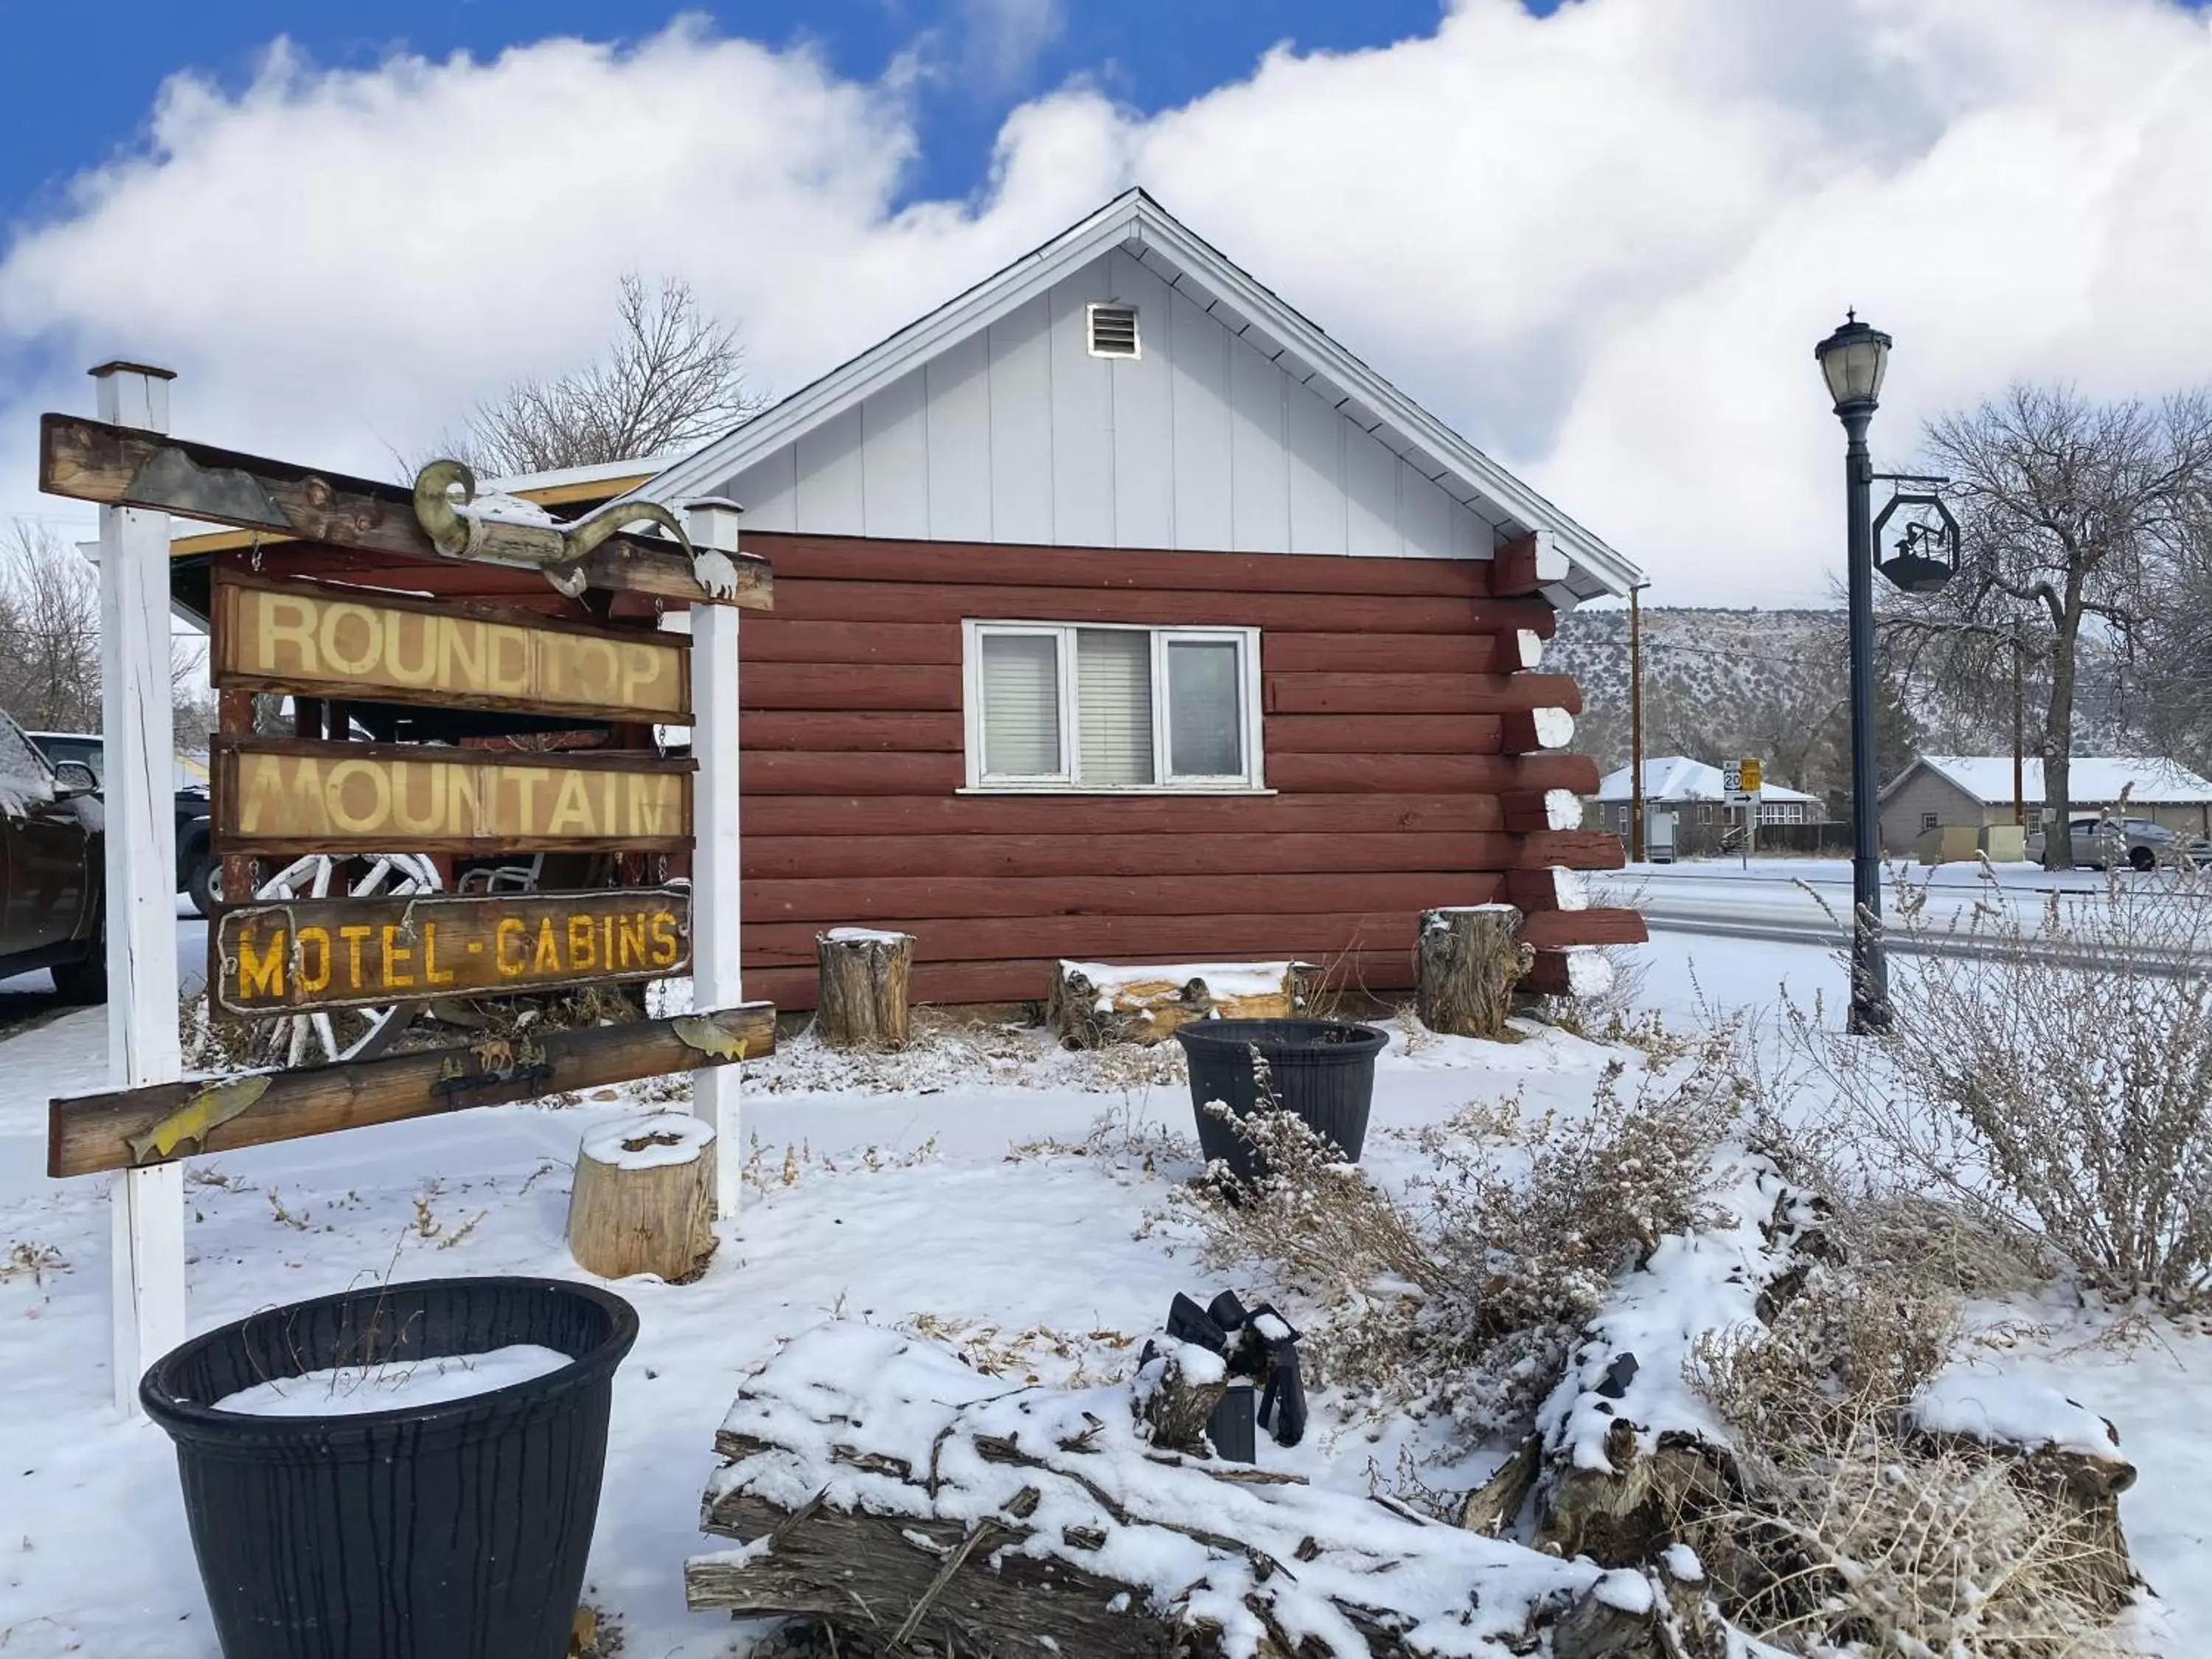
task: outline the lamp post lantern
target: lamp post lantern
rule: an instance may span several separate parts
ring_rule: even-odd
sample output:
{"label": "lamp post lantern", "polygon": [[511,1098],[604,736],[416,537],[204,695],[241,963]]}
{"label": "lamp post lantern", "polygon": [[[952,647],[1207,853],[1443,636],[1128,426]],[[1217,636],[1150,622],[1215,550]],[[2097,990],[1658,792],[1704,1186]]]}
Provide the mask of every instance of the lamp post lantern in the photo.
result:
{"label": "lamp post lantern", "polygon": [[1855,1034],[1885,1034],[1890,1028],[1890,1009],[1882,934],[1874,698],[1873,531],[1869,502],[1873,471],[1866,435],[1875,410],[1892,343],[1890,337],[1856,319],[1855,312],[1815,349],[1836,413],[1846,432],[1847,574],[1851,726],[1854,907],[1848,1030]]}

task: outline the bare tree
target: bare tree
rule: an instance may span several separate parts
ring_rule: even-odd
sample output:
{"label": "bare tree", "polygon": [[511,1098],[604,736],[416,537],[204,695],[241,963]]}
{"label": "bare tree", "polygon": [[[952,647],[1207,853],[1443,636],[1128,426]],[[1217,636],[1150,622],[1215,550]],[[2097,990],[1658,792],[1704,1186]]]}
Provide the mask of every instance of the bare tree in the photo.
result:
{"label": "bare tree", "polygon": [[[2098,404],[2069,388],[2015,385],[2002,398],[1930,422],[1925,441],[1931,465],[1948,474],[1964,535],[1960,576],[1936,596],[1887,603],[1882,630],[1890,657],[1939,699],[1995,716],[1998,701],[2008,701],[2015,641],[2043,665],[2045,705],[2035,742],[2043,759],[2045,808],[2060,826],[2070,817],[2069,766],[2075,730],[2077,675],[2086,642],[2128,650],[2153,621],[2158,593],[2170,582],[2195,512],[2212,483],[2212,399],[2202,392],[2172,396],[2154,405],[2133,400]],[[2046,867],[2071,867],[2071,836],[2056,832],[2044,837]]]}
{"label": "bare tree", "polygon": [[621,278],[617,334],[600,362],[551,379],[520,380],[499,398],[479,405],[465,434],[447,447],[483,476],[510,476],[659,455],[711,438],[755,413],[766,401],[744,378],[743,351],[736,332],[704,314],[688,283],[671,278],[650,285],[633,272]]}
{"label": "bare tree", "polygon": [[[98,574],[94,566],[58,535],[31,520],[15,520],[0,535],[0,706],[29,730],[95,732],[102,726],[101,623]],[[205,685],[205,650],[197,641],[173,639],[172,696],[178,743],[198,747],[213,727],[214,694]]]}
{"label": "bare tree", "polygon": [[97,572],[79,553],[44,526],[19,519],[0,539],[0,706],[33,730],[97,731],[101,719],[100,623]]}

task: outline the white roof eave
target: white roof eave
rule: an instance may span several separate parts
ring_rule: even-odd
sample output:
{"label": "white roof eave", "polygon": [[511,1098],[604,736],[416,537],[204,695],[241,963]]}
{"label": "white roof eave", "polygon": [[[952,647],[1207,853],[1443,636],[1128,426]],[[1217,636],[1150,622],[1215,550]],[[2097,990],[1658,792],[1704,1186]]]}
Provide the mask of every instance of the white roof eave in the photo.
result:
{"label": "white roof eave", "polygon": [[1573,568],[1568,586],[1577,599],[1626,594],[1643,577],[1634,564],[1394,387],[1334,339],[1181,224],[1140,191],[1131,191],[945,305],[657,474],[630,495],[668,502],[717,490],[733,477],[1044,290],[1061,276],[1126,242],[1140,249],[1150,263],[1168,264],[1211,296],[1207,301],[1256,330],[1339,393],[1335,402],[1359,404],[1442,467],[1505,518],[1526,528],[1548,530]]}

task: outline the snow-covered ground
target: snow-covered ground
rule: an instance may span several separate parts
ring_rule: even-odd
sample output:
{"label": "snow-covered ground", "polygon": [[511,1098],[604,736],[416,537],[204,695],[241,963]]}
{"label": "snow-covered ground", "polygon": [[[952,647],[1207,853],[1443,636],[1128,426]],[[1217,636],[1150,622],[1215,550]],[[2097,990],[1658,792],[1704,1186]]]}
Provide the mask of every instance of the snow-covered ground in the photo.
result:
{"label": "snow-covered ground", "polygon": [[[684,1610],[681,1564],[709,1543],[696,1528],[714,1433],[743,1372],[789,1336],[841,1315],[947,1337],[1012,1379],[1096,1382],[1125,1376],[1177,1289],[1208,1296],[1235,1279],[1202,1271],[1181,1224],[1147,1224],[1194,1164],[1159,1146],[1159,1130],[1189,1135],[1192,1113],[1182,1084],[1114,1085],[1084,1056],[1024,1066],[925,1065],[896,1093],[825,1086],[748,1090],[744,1124],[760,1154],[744,1215],[702,1280],[687,1286],[625,1282],[644,1329],[617,1379],[609,1465],[586,1594],[621,1626],[632,1659],[701,1659],[743,1652],[728,1622]],[[104,1082],[103,1013],[76,1012],[0,1043],[13,1091],[0,1097],[0,1650],[7,1659],[214,1656],[166,1437],[109,1405],[106,1181],[51,1182],[42,1174],[46,1098]],[[586,1132],[640,1107],[626,1091],[579,1105],[486,1109],[192,1160],[188,1182],[191,1329],[198,1331],[273,1304],[379,1279],[498,1272],[580,1276],[562,1243],[570,1160]],[[1974,1363],[2062,1385],[2114,1420],[2142,1477],[2123,1506],[2137,1562],[2179,1611],[2185,1654],[2212,1650],[2212,1583],[2196,1566],[2212,1533],[2212,1444],[2197,1419],[2212,1370],[2212,1340],[2166,1328],[2138,1346],[2075,1347],[2106,1328],[2079,1310],[2010,1310],[2024,1328]],[[1413,1172],[1414,1150],[1389,1132],[1436,1122],[1462,1105],[1521,1091],[1528,1110],[1586,1105],[1614,1051],[1552,1030],[1511,1046],[1435,1038],[1411,1054],[1400,1034],[1381,1063],[1366,1167],[1387,1184]],[[1826,951],[1805,946],[1664,933],[1647,948],[1646,1000],[1683,1025],[1707,1010],[1765,1006],[1784,981],[1803,1003],[1824,988],[1832,1011],[1843,974]],[[1417,1430],[1319,1433],[1288,1453],[1262,1441],[1262,1460],[1360,1492]],[[1106,1113],[1117,1126],[1086,1152],[1079,1146]],[[1322,1396],[1316,1423],[1342,1423]]]}

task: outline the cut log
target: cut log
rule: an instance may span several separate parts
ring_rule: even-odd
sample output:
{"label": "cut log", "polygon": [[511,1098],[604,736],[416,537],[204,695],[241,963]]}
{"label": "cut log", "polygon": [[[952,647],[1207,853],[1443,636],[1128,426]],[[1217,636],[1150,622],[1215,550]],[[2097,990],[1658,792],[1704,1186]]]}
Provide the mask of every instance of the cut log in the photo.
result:
{"label": "cut log", "polygon": [[1580,830],[1585,815],[1580,799],[1569,790],[1555,789],[1544,791],[1509,792],[1501,798],[1504,828],[1510,833]]}
{"label": "cut log", "polygon": [[579,1266],[604,1279],[617,1279],[651,1273],[671,1284],[688,1283],[701,1275],[717,1243],[712,1230],[714,1129],[689,1113],[664,1112],[630,1118],[590,1131],[583,1139],[576,1161],[567,1229],[569,1249]]}
{"label": "cut log", "polygon": [[1589,908],[1589,880],[1579,872],[1559,865],[1532,870],[1516,870],[1508,874],[1505,884],[1506,899],[1524,911],[1579,911]]}
{"label": "cut log", "polygon": [[843,1049],[888,1050],[903,1047],[909,1039],[908,984],[915,943],[912,934],[840,927],[817,937],[819,994],[816,1033],[826,1046]]}
{"label": "cut log", "polygon": [[1064,960],[1058,963],[1047,1004],[1047,1023],[1068,1048],[1086,1049],[1122,1041],[1149,1046],[1163,1042],[1184,1023],[1206,1018],[1282,1018],[1299,1012],[1317,974],[1309,964],[1292,962],[1122,967]]}
{"label": "cut log", "polygon": [[[1182,1455],[1164,1449],[1130,1387],[1016,1389],[966,1369],[944,1348],[857,1322],[837,1322],[799,1336],[746,1384],[715,1442],[729,1462],[709,1482],[701,1524],[747,1547],[690,1561],[685,1584],[691,1607],[822,1620],[840,1654],[982,1656],[1050,1653],[1073,1659],[1173,1655],[1288,1659],[1320,1651],[1409,1659],[1534,1653],[1593,1595],[1614,1603],[1633,1599],[1591,1563],[1558,1559],[1276,1471]],[[1573,1648],[1586,1658],[1657,1659],[1657,1635],[1649,1645]]]}
{"label": "cut log", "polygon": [[1545,707],[1500,715],[1500,749],[1504,754],[1518,755],[1566,749],[1572,741],[1576,727],[1574,715],[1564,708]]}
{"label": "cut log", "polygon": [[1587,998],[1603,995],[1613,988],[1614,975],[1612,963],[1595,946],[1577,945],[1534,951],[1533,961],[1521,984],[1523,990],[1534,994]]}
{"label": "cut log", "polygon": [[1534,531],[1498,547],[1492,561],[1492,593],[1501,596],[1521,596],[1536,593],[1566,580],[1571,572],[1570,562],[1549,531]]}
{"label": "cut log", "polygon": [[1433,909],[1423,913],[1418,942],[1417,1012],[1425,1025],[1439,1033],[1497,1039],[1506,1036],[1515,989],[1532,965],[1533,951],[1520,940],[1521,912],[1509,903]]}

